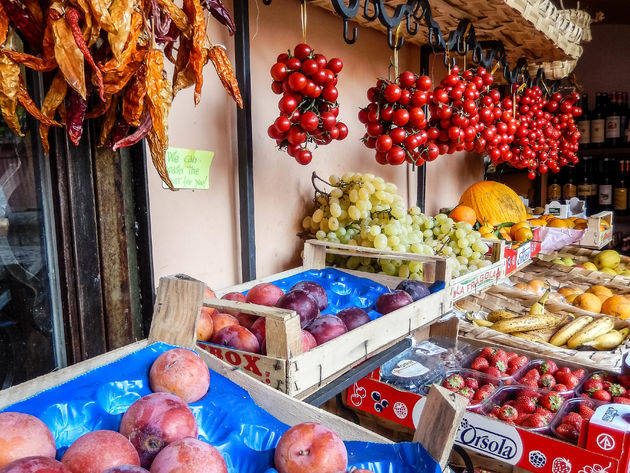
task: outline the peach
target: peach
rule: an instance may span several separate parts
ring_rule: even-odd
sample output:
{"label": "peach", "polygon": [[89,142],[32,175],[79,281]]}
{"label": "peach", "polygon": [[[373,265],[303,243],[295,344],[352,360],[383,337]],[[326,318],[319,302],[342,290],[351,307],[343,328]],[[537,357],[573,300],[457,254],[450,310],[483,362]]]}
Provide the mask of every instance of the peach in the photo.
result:
{"label": "peach", "polygon": [[206,394],[209,388],[210,380],[209,369],[200,357],[191,350],[176,348],[162,353],[155,361],[151,367],[149,377],[152,392],[163,392],[176,394],[186,403],[196,402]]}
{"label": "peach", "polygon": [[214,291],[208,286],[207,285],[204,294],[204,298],[215,298],[216,296]]}
{"label": "peach", "polygon": [[76,440],[66,451],[61,460],[73,473],[101,473],[106,469],[121,465],[140,465],[138,453],[129,440],[124,436],[117,432],[106,430],[97,430],[83,435]]}
{"label": "peach", "polygon": [[198,429],[196,420],[192,412],[186,403],[178,397],[172,394],[159,392],[147,395],[134,402],[125,413],[122,418],[119,430],[121,434],[129,439],[138,452],[140,459],[140,464],[147,469],[159,451],[167,445],[177,440],[187,437],[197,437]]}
{"label": "peach", "polygon": [[323,425],[311,422],[307,422],[292,427],[283,434],[277,446],[274,456],[274,464],[279,473],[308,473],[312,472],[323,473],[338,473],[347,471],[348,460],[346,447],[338,435]]}
{"label": "peach", "polygon": [[185,438],[169,445],[162,450],[157,456],[151,466],[150,473],[228,473],[226,462],[220,453],[216,448],[209,444],[193,438]]}
{"label": "peach", "polygon": [[339,317],[332,315],[326,315],[328,316],[323,316],[316,319],[308,326],[308,329],[315,339],[318,345],[320,345],[341,335],[348,331],[344,323]]}
{"label": "peach", "polygon": [[[225,312],[237,318],[239,323],[244,327],[249,329],[254,322],[260,317],[253,315],[247,314],[234,311],[227,311]],[[237,292],[231,292],[224,295],[221,299],[240,302],[246,302],[246,296],[241,293]]]}
{"label": "peach", "polygon": [[116,466],[106,470],[101,473],[149,473],[149,471],[144,468],[138,466],[130,465],[119,465],[121,466]]}
{"label": "peach", "polygon": [[8,464],[0,469],[0,473],[73,473],[64,464],[52,458],[40,456],[32,456],[19,459]]}
{"label": "peach", "polygon": [[24,457],[39,456],[55,458],[56,452],[55,440],[49,428],[40,420],[32,415],[14,412],[4,412],[0,414],[0,468],[14,461]]}
{"label": "peach", "polygon": [[216,312],[218,310],[206,307],[202,307],[197,327],[197,333],[196,331],[197,340],[206,341],[210,340],[212,338],[214,331],[214,323],[211,314]]}
{"label": "peach", "polygon": [[255,336],[258,340],[261,347],[266,337],[266,325],[265,318],[261,317],[253,324],[250,330]]}
{"label": "peach", "polygon": [[225,327],[233,325],[239,325],[239,322],[237,318],[229,314],[225,313],[216,312],[211,315],[213,322],[214,334],[216,334]]}
{"label": "peach", "polygon": [[248,294],[246,296],[246,302],[268,306],[275,306],[278,301],[285,293],[278,287],[270,283],[260,283],[249,290]]}
{"label": "peach", "polygon": [[630,318],[630,302],[624,297],[619,295],[615,295],[606,299],[602,304],[601,313],[613,316],[624,320]]}
{"label": "peach", "polygon": [[232,325],[222,329],[213,337],[212,342],[213,343],[237,349],[255,353],[260,353],[260,344],[254,334],[246,328],[239,325]]}

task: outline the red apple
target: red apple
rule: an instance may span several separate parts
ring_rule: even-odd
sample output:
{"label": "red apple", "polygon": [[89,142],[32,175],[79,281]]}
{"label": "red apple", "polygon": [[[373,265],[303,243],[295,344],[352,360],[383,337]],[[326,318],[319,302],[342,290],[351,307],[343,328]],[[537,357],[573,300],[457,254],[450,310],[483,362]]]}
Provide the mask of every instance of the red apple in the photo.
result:
{"label": "red apple", "polygon": [[56,449],[54,437],[49,428],[38,418],[28,414],[13,412],[2,412],[0,415],[0,468],[12,462],[21,458],[35,456],[49,457],[54,459],[56,454]]}
{"label": "red apple", "polygon": [[98,430],[81,435],[66,451],[61,460],[73,473],[100,473],[109,468],[120,465],[140,465],[138,453],[129,440],[124,436],[117,432],[106,430]]}
{"label": "red apple", "polygon": [[402,290],[396,290],[390,293],[385,293],[378,297],[376,301],[376,311],[382,314],[386,314],[412,303],[413,301],[410,295],[406,292]]}
{"label": "red apple", "polygon": [[316,300],[306,292],[301,290],[292,290],[279,299],[276,305],[277,307],[295,311],[300,317],[300,321],[303,328],[320,314]]}
{"label": "red apple", "polygon": [[279,473],[338,473],[346,471],[348,462],[346,447],[338,435],[326,427],[316,423],[308,422],[292,427],[283,434],[277,446],[274,456],[274,464]]}
{"label": "red apple", "polygon": [[113,467],[104,471],[103,473],[149,473],[149,471],[144,468],[138,466],[128,465],[121,465],[119,466]]}
{"label": "red apple", "polygon": [[[259,317],[254,315],[242,313],[235,311],[225,311],[225,313],[229,314],[237,318],[238,322],[244,327],[249,329],[251,326]],[[231,292],[224,295],[221,299],[240,302],[246,302],[246,296],[241,293],[237,292]]]}
{"label": "red apple", "polygon": [[213,334],[217,333],[225,327],[233,325],[239,325],[238,319],[230,314],[224,313],[216,312],[211,315],[213,322],[214,329]]}
{"label": "red apple", "polygon": [[163,392],[176,394],[186,403],[197,402],[208,392],[210,381],[209,369],[200,357],[191,350],[176,348],[162,353],[154,362],[150,370],[150,382],[151,390],[155,392]]}
{"label": "red apple", "polygon": [[197,327],[197,333],[196,331],[197,340],[206,341],[210,340],[213,334],[214,330],[214,325],[211,313],[212,314],[217,312],[216,310],[208,307],[202,307]]}
{"label": "red apple", "polygon": [[291,289],[291,291],[296,290],[302,290],[306,292],[312,296],[316,300],[318,307],[320,311],[325,309],[328,305],[328,300],[326,292],[324,288],[319,284],[315,282],[311,281],[300,281],[294,285]]}
{"label": "red apple", "polygon": [[212,338],[212,343],[250,352],[255,353],[260,353],[260,344],[254,334],[246,328],[239,325],[232,325],[222,329]]}
{"label": "red apple", "polygon": [[73,473],[64,464],[52,458],[40,456],[30,456],[13,461],[0,469],[0,473]]}
{"label": "red apple", "polygon": [[147,395],[134,402],[125,413],[122,418],[119,430],[121,434],[129,439],[138,452],[140,459],[140,464],[147,469],[159,451],[167,445],[177,440],[187,437],[197,437],[198,431],[197,423],[192,412],[186,403],[175,395],[161,392]]}
{"label": "red apple", "polygon": [[320,345],[347,332],[348,330],[343,321],[339,317],[332,315],[327,315],[315,319],[308,327],[309,332],[313,335],[318,345]]}
{"label": "red apple", "polygon": [[344,323],[348,331],[370,322],[370,318],[366,311],[360,308],[356,307],[350,307],[343,310],[337,313],[337,317],[339,317]]}
{"label": "red apple", "polygon": [[170,444],[166,447],[158,454],[150,468],[150,473],[226,473],[228,472],[226,463],[221,454],[216,448],[209,444],[193,438],[186,438]]}
{"label": "red apple", "polygon": [[314,336],[309,332],[306,330],[302,329],[302,351],[305,352],[309,351],[314,348],[318,345],[316,340]]}
{"label": "red apple", "polygon": [[246,301],[250,303],[268,306],[275,306],[277,302],[285,293],[278,287],[270,283],[260,283],[249,290],[246,296]]}
{"label": "red apple", "polygon": [[261,347],[266,336],[266,325],[265,318],[261,316],[258,320],[254,322],[250,329],[250,331],[254,334],[258,341]]}

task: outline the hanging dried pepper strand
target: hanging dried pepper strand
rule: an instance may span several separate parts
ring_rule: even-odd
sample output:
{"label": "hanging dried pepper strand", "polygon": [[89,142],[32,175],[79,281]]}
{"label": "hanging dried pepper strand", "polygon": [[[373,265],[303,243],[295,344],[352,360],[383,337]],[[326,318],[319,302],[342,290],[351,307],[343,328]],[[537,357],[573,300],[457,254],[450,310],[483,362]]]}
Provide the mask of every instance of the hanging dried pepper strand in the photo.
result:
{"label": "hanging dried pepper strand", "polygon": [[99,89],[99,96],[101,101],[105,101],[103,79],[101,71],[96,64],[86,43],[85,42],[79,23],[80,19],[80,14],[78,10],[71,8],[66,8],[65,15],[65,19],[72,32],[76,44],[86,60],[93,70],[96,76]]}
{"label": "hanging dried pepper strand", "polygon": [[134,76],[133,80],[126,90],[123,101],[122,110],[122,115],[126,122],[135,127],[139,126],[142,117],[146,92],[146,65],[142,64]]}
{"label": "hanging dried pepper strand", "polygon": [[0,4],[3,6],[4,12],[23,37],[24,37],[33,50],[39,53],[42,49],[43,24],[37,22],[27,10],[23,8],[19,2],[11,0],[0,0]]}
{"label": "hanging dried pepper strand", "polygon": [[14,133],[19,136],[23,136],[18,118],[16,112],[20,78],[20,70],[19,66],[4,54],[0,54],[0,111],[5,122]]}
{"label": "hanging dried pepper strand", "polygon": [[92,46],[100,36],[101,28],[97,21],[93,17],[92,12],[87,0],[72,0],[72,2],[75,6],[82,14],[85,21],[85,25],[83,29],[84,34],[84,38],[89,46]]}
{"label": "hanging dried pepper strand", "polygon": [[20,0],[25,7],[29,14],[33,20],[37,25],[41,25],[42,30],[44,26],[44,15],[38,0]]}
{"label": "hanging dried pepper strand", "polygon": [[[42,114],[48,118],[53,119],[58,108],[63,105],[63,102],[67,94],[68,86],[62,73],[58,72],[52,82],[44,99],[41,110]],[[45,153],[49,155],[49,145],[48,138],[49,126],[40,123],[40,136]]]}
{"label": "hanging dried pepper strand", "polygon": [[239,107],[243,109],[243,100],[231,64],[223,47],[215,45],[210,50],[209,55],[212,62],[224,87],[232,97]]}
{"label": "hanging dried pepper strand", "polygon": [[194,102],[197,106],[201,97],[201,92],[203,84],[203,78],[202,69],[205,64],[204,55],[204,47],[206,39],[206,26],[202,7],[198,0],[183,0],[183,9],[188,17],[189,22],[192,26],[193,32],[189,61],[193,69],[195,80]]}
{"label": "hanging dried pepper strand", "polygon": [[0,47],[5,43],[7,36],[9,24],[9,19],[3,8],[2,3],[0,3]]}
{"label": "hanging dried pepper strand", "polygon": [[203,5],[211,14],[217,20],[228,28],[230,35],[233,35],[235,30],[235,24],[231,14],[225,7],[220,0],[202,0]]}
{"label": "hanging dried pepper strand", "polygon": [[146,63],[147,67],[146,82],[147,91],[146,94],[146,103],[152,119],[153,126],[147,136],[148,141],[153,163],[160,176],[170,189],[175,190],[167,172],[165,155],[168,147],[168,116],[172,99],[172,92],[171,87],[167,79],[163,76],[164,70],[163,56],[162,52],[152,47],[147,54]]}
{"label": "hanging dried pepper strand", "polygon": [[101,28],[109,33],[117,33],[117,26],[113,22],[109,11],[112,1],[110,0],[88,0],[88,3],[92,12],[94,18]]}
{"label": "hanging dried pepper strand", "polygon": [[182,37],[180,39],[178,52],[175,64],[173,79],[173,95],[176,95],[179,91],[189,87],[194,83],[194,73],[189,63],[190,51],[190,41]]}
{"label": "hanging dried pepper strand", "polygon": [[99,146],[103,146],[107,139],[116,121],[118,104],[119,102],[119,95],[114,95],[111,101],[110,106],[104,116],[103,121],[101,125],[101,131],[99,141]]}
{"label": "hanging dried pepper strand", "polygon": [[169,16],[178,29],[180,30],[181,34],[187,38],[191,38],[193,33],[191,27],[188,23],[188,19],[184,11],[174,4],[172,0],[158,0],[158,4],[163,10],[167,12]]}
{"label": "hanging dried pepper strand", "polygon": [[110,14],[112,21],[117,27],[118,31],[115,33],[108,33],[108,41],[113,55],[116,60],[120,62],[122,58],[123,51],[128,40],[131,28],[132,15],[138,3],[136,0],[114,0],[110,8]]}
{"label": "hanging dried pepper strand", "polygon": [[72,31],[63,17],[53,21],[52,31],[53,29],[55,58],[68,84],[85,100],[87,93],[84,69],[84,58],[83,54],[76,44]]}
{"label": "hanging dried pepper strand", "polygon": [[88,104],[87,100],[82,97],[73,89],[68,91],[66,102],[67,102],[66,111],[66,129],[71,140],[77,147],[79,143],[83,132],[83,124]]}
{"label": "hanging dried pepper strand", "polygon": [[136,130],[131,134],[115,142],[112,147],[112,150],[115,151],[120,148],[131,146],[137,143],[147,135],[151,129],[153,124],[152,122],[151,115],[148,111],[145,111],[143,116]]}
{"label": "hanging dried pepper strand", "polygon": [[121,117],[118,117],[115,122],[109,137],[105,143],[104,146],[111,149],[113,148],[114,144],[124,138],[127,134],[130,128],[129,124],[124,121]]}
{"label": "hanging dried pepper strand", "polygon": [[57,62],[54,58],[50,59],[39,58],[39,57],[5,48],[1,51],[12,60],[17,63],[34,70],[42,72],[46,72],[54,70],[57,66]]}
{"label": "hanging dried pepper strand", "polygon": [[106,101],[101,101],[97,104],[89,111],[86,114],[85,118],[90,119],[97,118],[105,114],[109,109],[111,105],[112,100],[114,96],[110,96],[106,98]]}
{"label": "hanging dried pepper strand", "polygon": [[22,80],[20,80],[19,88],[18,93],[18,100],[20,104],[24,107],[26,111],[38,120],[44,125],[49,126],[61,127],[61,124],[54,120],[48,117],[41,112],[35,103],[30,96]]}

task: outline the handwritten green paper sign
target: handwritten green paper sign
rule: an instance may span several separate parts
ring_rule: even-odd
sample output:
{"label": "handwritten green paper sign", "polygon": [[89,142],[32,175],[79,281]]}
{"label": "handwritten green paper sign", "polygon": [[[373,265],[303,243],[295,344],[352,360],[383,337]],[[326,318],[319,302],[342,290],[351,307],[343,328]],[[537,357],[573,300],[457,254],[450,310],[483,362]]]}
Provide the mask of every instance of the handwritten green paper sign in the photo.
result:
{"label": "handwritten green paper sign", "polygon": [[[211,151],[192,150],[177,148],[168,148],[166,155],[166,166],[171,180],[175,188],[182,189],[209,189],[209,170],[215,153]],[[163,183],[163,189],[168,187]]]}

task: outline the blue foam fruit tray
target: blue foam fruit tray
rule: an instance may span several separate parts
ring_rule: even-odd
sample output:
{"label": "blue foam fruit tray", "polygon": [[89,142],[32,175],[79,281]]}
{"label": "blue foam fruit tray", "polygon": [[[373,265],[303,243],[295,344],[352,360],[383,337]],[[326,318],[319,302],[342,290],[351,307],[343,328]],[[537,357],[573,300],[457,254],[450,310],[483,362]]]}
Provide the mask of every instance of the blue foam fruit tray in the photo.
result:
{"label": "blue foam fruit tray", "polygon": [[[31,414],[41,419],[52,430],[57,446],[57,459],[61,457],[70,444],[82,435],[93,430],[106,429],[117,431],[123,414],[131,404],[141,397],[150,393],[148,375],[152,363],[163,352],[174,347],[161,343],[155,343],[113,362],[90,371],[74,379],[10,406],[4,410]],[[199,401],[190,405],[199,426],[199,438],[215,446],[222,454],[227,462],[229,473],[273,473],[273,454],[280,437],[289,427],[255,404],[248,392],[228,379],[211,371],[211,383],[209,393]],[[380,444],[353,441],[346,443],[350,466],[369,469],[376,473],[410,473],[415,472],[440,473],[440,468],[421,445],[416,443]]]}

